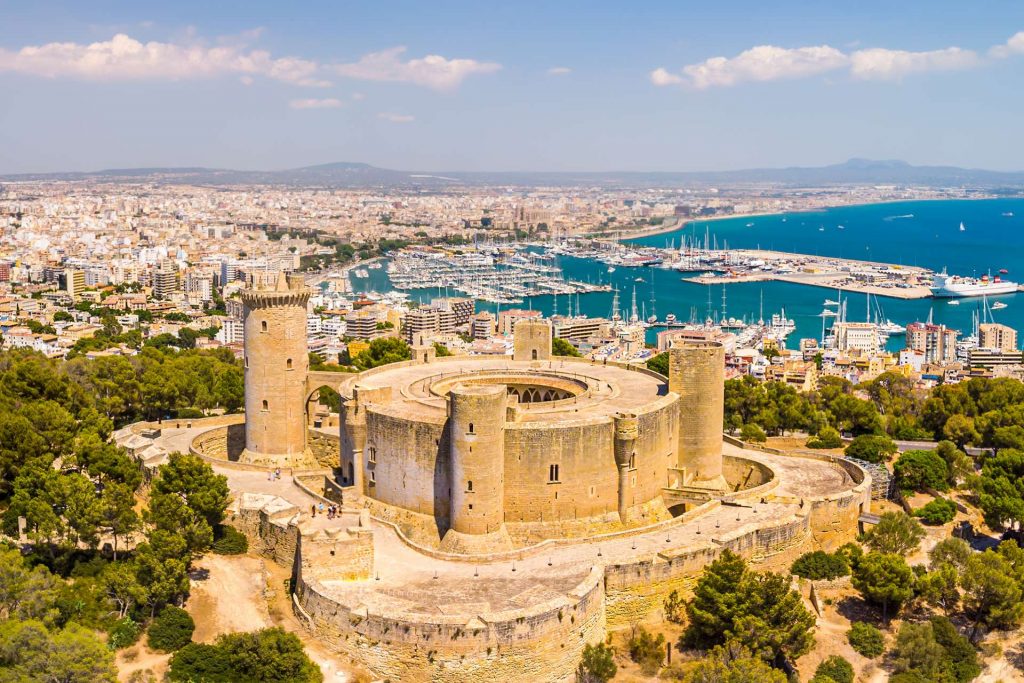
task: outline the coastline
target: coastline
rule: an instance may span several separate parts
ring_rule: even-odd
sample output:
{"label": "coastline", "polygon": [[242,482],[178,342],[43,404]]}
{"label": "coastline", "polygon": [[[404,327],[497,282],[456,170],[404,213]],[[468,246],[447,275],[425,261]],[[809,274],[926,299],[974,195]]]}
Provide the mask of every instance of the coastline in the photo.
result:
{"label": "coastline", "polygon": [[740,213],[676,220],[671,227],[663,225],[617,237],[607,238],[614,242],[628,242],[636,239],[665,234],[686,228],[690,223],[706,223],[725,220],[801,214],[823,212],[834,209],[904,203],[944,202],[949,201],[981,201],[1002,199],[994,194],[985,196],[957,197],[918,199],[892,199],[844,204],[830,204],[825,206],[803,209],[793,209],[782,211],[763,211],[752,213]]}

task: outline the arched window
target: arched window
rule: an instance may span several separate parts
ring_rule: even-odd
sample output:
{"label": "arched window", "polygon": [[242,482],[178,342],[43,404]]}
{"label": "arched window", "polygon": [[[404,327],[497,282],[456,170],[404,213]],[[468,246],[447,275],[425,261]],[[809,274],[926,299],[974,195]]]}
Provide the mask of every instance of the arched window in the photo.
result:
{"label": "arched window", "polygon": [[553,483],[555,482],[559,482],[559,464],[550,464],[549,467],[549,482]]}
{"label": "arched window", "polygon": [[635,452],[631,454],[629,460],[629,469],[635,469],[636,467],[636,456]]}
{"label": "arched window", "polygon": [[468,426],[468,433],[473,434],[474,432],[474,425],[473,423],[469,423]]}
{"label": "arched window", "polygon": [[372,446],[367,449],[367,457],[368,463],[376,463],[376,456],[375,447]]}
{"label": "arched window", "polygon": [[535,348],[533,351],[532,349],[532,360],[537,360],[538,358],[538,352]]}
{"label": "arched window", "polygon": [[261,325],[262,332],[267,332],[268,330],[268,325],[267,321],[263,321],[262,320]]}
{"label": "arched window", "polygon": [[247,356],[245,356],[244,360],[244,364],[245,368],[248,368],[249,366],[249,360]]}
{"label": "arched window", "polygon": [[293,370],[293,362],[291,358],[288,358],[287,361],[287,369],[291,370],[292,368]]}
{"label": "arched window", "polygon": [[263,399],[262,404],[262,410],[267,411],[265,410],[269,410],[268,401]]}
{"label": "arched window", "polygon": [[473,489],[473,484],[472,480],[468,480],[467,483],[467,491],[472,493]]}

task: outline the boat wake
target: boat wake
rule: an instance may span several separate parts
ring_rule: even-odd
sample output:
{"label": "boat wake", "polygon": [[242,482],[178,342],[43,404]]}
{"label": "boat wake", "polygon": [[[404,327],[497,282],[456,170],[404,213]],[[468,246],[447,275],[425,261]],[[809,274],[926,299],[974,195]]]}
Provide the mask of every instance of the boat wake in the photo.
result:
{"label": "boat wake", "polygon": [[902,219],[913,219],[915,214],[906,214],[904,215],[897,215],[885,217],[883,220],[888,221],[892,221]]}

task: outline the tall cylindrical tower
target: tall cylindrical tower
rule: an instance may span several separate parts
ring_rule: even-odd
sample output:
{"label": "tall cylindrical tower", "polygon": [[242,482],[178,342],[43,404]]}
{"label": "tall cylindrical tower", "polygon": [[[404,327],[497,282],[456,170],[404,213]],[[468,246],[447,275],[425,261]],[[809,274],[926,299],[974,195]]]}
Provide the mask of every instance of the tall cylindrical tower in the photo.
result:
{"label": "tall cylindrical tower", "polygon": [[502,529],[504,522],[504,429],[506,414],[507,388],[503,385],[456,385],[449,394],[450,487],[450,528],[461,534],[490,534]]}
{"label": "tall cylindrical tower", "polygon": [[724,347],[716,342],[675,343],[669,351],[669,389],[680,396],[679,402],[680,414],[676,467],[685,473],[685,485],[721,490],[725,487],[722,463],[722,436],[724,413]]}
{"label": "tall cylindrical tower", "polygon": [[292,466],[309,464],[310,457],[307,452],[305,409],[308,366],[308,351],[306,339],[307,306],[310,294],[301,276],[280,274],[274,288],[252,288],[243,290],[244,318],[246,445],[242,461],[272,466]]}
{"label": "tall cylindrical tower", "polygon": [[626,523],[628,509],[634,502],[630,492],[630,481],[629,472],[636,468],[635,457],[635,446],[639,433],[639,422],[635,414],[619,413],[614,418],[614,456],[618,472],[618,494],[617,499],[620,522]]}

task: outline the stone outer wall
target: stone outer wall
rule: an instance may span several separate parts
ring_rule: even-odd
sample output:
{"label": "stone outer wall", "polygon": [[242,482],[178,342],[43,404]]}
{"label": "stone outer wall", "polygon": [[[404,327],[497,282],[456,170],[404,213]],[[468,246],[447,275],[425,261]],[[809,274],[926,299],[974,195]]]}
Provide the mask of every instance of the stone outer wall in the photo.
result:
{"label": "stone outer wall", "polygon": [[326,434],[320,431],[310,430],[308,434],[308,447],[314,458],[321,467],[332,468],[336,468],[340,466],[340,436],[335,434]]}
{"label": "stone outer wall", "polygon": [[606,633],[603,580],[600,568],[594,568],[578,586],[567,595],[523,609],[481,614],[472,617],[379,612],[365,607],[352,609],[331,599],[327,588],[318,582],[299,579],[295,607],[315,636],[336,650],[354,658],[382,678],[393,681],[460,683],[465,681],[503,683],[522,680],[567,683],[575,680],[575,672],[585,644],[603,641]]}

